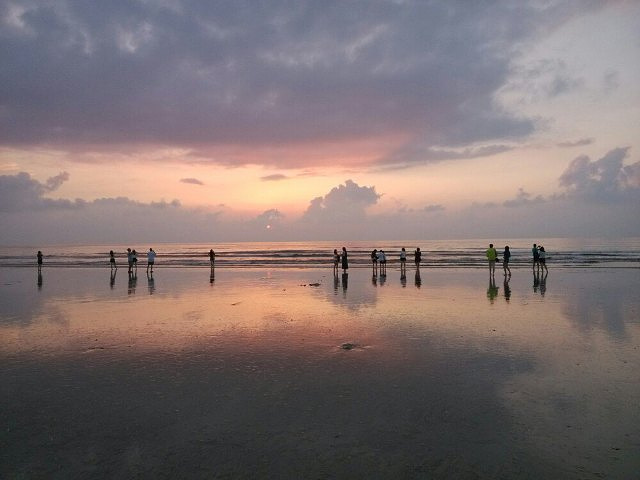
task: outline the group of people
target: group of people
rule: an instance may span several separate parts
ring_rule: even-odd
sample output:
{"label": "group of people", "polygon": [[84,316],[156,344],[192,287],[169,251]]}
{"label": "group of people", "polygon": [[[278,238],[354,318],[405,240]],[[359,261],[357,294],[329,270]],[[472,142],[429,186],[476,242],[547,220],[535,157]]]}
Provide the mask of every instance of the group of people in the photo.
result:
{"label": "group of people", "polygon": [[342,252],[338,253],[337,249],[334,249],[333,255],[334,263],[334,273],[336,276],[340,267],[343,269],[343,274],[346,274],[349,267],[348,260],[348,256],[347,252],[346,247],[342,247]]}
{"label": "group of people", "polygon": [[[135,249],[127,248],[127,253],[128,273],[131,274],[137,273],[137,253]],[[147,253],[147,273],[153,273],[153,269],[155,262],[156,252],[151,247]],[[112,270],[117,270],[117,265],[114,251],[111,249],[109,253],[110,257],[110,266]]]}
{"label": "group of people", "polygon": [[[533,268],[540,270],[544,269],[546,273],[548,273],[548,269],[546,265],[546,253],[543,246],[538,246],[534,243],[532,248],[533,262]],[[491,243],[486,251],[486,254],[489,264],[490,277],[495,275],[495,263],[499,260],[497,251]],[[511,254],[509,246],[505,246],[502,256],[503,258],[503,264],[502,262],[505,277],[511,277],[511,271],[509,265]]]}
{"label": "group of people", "polygon": [[545,273],[548,273],[548,269],[546,265],[546,253],[545,249],[542,245],[538,246],[534,243],[532,248],[533,264],[533,268],[535,271],[536,267],[539,271],[543,269],[545,270]]}
{"label": "group of people", "polygon": [[[386,270],[387,258],[385,253],[382,249],[380,250],[375,249],[371,252],[370,256],[372,264],[373,274],[377,276],[379,266],[381,276],[386,276]],[[406,249],[402,246],[400,253],[400,259],[401,278],[406,276],[406,268],[407,254]],[[416,269],[419,269],[421,260],[421,252],[418,246],[414,252],[414,262],[416,266]]]}

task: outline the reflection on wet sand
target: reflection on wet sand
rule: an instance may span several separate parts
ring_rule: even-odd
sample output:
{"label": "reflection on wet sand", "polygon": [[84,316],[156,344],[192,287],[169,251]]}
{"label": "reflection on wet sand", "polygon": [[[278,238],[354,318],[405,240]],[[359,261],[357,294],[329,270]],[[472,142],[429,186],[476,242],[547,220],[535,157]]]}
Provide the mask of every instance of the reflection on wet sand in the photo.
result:
{"label": "reflection on wet sand", "polygon": [[137,270],[133,270],[129,272],[128,273],[128,294],[130,295],[135,294],[137,283]]}
{"label": "reflection on wet sand", "polygon": [[504,279],[503,284],[503,288],[504,296],[506,301],[509,302],[511,297],[511,289],[509,285],[510,280],[511,276],[505,276]]}
{"label": "reflection on wet sand", "polygon": [[152,295],[155,291],[155,280],[153,276],[153,272],[151,271],[147,271],[147,283],[149,294]]}
{"label": "reflection on wet sand", "polygon": [[635,272],[597,273],[552,272],[565,287],[561,296],[554,290],[544,298],[532,291],[528,272],[503,283],[506,302],[487,303],[483,295],[487,287],[485,271],[444,271],[424,277],[425,289],[407,289],[395,281],[378,288],[367,269],[351,271],[349,281],[322,271],[301,270],[265,272],[227,271],[216,280],[214,296],[204,283],[202,270],[165,269],[153,295],[129,296],[130,284],[106,288],[103,273],[48,271],[48,285],[33,300],[32,270],[21,283],[18,271],[0,281],[0,367],[4,411],[9,412],[0,477],[44,477],[137,476],[163,477],[176,470],[190,478],[217,476],[310,478],[353,475],[354,461],[363,478],[522,478],[597,478],[602,471],[613,478],[631,478],[638,470],[638,386],[634,366],[640,363],[638,312],[640,280]]}
{"label": "reflection on wet sand", "polygon": [[498,294],[499,290],[499,289],[496,284],[494,276],[490,275],[489,280],[489,286],[488,286],[486,294],[491,303],[493,303]]}

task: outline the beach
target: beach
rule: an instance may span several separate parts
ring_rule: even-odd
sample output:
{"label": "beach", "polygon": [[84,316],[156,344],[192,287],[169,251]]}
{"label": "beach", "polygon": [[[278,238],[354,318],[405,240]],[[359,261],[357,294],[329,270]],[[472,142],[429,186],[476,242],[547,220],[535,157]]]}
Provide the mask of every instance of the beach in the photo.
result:
{"label": "beach", "polygon": [[394,265],[383,279],[364,266],[334,277],[329,268],[164,268],[158,264],[151,279],[141,267],[133,280],[122,267],[113,278],[109,268],[46,268],[39,279],[35,268],[11,267],[0,269],[0,377],[3,426],[0,436],[0,477],[5,478],[512,478],[551,479],[634,478],[640,470],[640,297],[640,277],[638,268],[561,268],[537,279],[528,266],[515,267],[508,283],[498,267],[494,283],[484,268],[422,268],[418,278],[411,262],[404,280]]}

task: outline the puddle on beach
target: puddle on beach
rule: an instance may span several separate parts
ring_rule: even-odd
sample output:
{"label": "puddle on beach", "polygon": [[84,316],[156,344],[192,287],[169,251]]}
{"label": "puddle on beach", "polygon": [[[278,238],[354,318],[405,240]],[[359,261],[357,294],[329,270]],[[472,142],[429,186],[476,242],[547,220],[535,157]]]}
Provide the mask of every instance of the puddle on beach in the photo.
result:
{"label": "puddle on beach", "polygon": [[537,279],[529,269],[515,270],[511,282],[490,282],[485,271],[466,269],[409,271],[406,279],[390,269],[385,279],[356,268],[345,278],[320,269],[218,269],[213,277],[207,269],[157,269],[152,280],[142,271],[132,280],[122,268],[115,277],[99,269],[49,269],[39,278],[29,269],[3,269],[0,280],[1,389],[8,427],[0,436],[3,453],[1,477],[97,474],[163,476],[179,471],[187,477],[206,477],[213,473],[234,476],[345,476],[354,471],[375,476],[486,478],[494,477],[569,478],[623,477],[640,469],[637,367],[640,363],[639,277],[637,269],[561,270]]}

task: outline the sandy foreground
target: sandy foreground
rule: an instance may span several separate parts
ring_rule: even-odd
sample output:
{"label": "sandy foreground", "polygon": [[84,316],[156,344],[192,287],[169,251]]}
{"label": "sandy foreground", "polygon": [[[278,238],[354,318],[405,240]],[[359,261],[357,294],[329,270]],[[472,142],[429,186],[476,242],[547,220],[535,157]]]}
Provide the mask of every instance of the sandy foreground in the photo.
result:
{"label": "sandy foreground", "polygon": [[334,280],[331,269],[217,269],[213,278],[209,269],[156,268],[152,280],[140,268],[134,281],[122,267],[113,279],[107,269],[45,268],[39,280],[35,269],[7,268],[0,270],[0,478],[432,478],[631,479],[640,472],[640,275],[639,269],[552,269],[546,278],[535,278],[530,269],[517,269],[507,284],[499,270],[494,284],[483,269],[423,269],[418,280],[412,267],[403,280],[398,269],[389,269],[386,278],[372,278],[370,269],[356,269]]}

